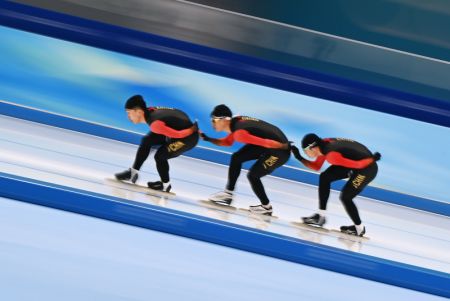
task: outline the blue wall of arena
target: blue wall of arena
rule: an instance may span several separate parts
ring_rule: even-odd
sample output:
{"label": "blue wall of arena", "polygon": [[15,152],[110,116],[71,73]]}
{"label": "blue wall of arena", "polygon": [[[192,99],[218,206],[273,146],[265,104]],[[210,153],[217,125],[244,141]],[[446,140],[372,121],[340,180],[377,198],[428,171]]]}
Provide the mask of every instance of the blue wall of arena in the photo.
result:
{"label": "blue wall of arena", "polygon": [[[380,171],[372,186],[403,193],[450,203],[449,171],[450,163],[450,128],[303,95],[275,89],[165,64],[4,27],[0,27],[1,42],[0,47],[0,100],[43,110],[138,133],[146,133],[149,129],[144,125],[135,126],[129,122],[123,108],[124,101],[133,94],[142,94],[150,106],[169,106],[184,110],[193,119],[198,119],[200,129],[210,136],[221,137],[225,134],[213,133],[209,119],[209,113],[214,106],[221,103],[227,104],[235,114],[249,115],[275,124],[285,132],[289,139],[298,143],[302,136],[312,131],[323,137],[344,137],[354,139],[366,145],[373,151],[378,151],[384,156],[379,164]],[[229,148],[219,148],[203,141],[198,145],[232,153],[240,147],[238,143]],[[297,168],[304,168],[292,158],[287,165]],[[130,154],[130,165],[135,155]]]}

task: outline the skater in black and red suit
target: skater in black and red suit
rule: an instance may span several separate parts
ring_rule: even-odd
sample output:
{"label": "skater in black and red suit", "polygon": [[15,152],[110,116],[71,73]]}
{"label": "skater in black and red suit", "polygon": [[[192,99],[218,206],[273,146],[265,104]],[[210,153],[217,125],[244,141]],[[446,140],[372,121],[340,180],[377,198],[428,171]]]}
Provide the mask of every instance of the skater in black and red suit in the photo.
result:
{"label": "skater in black and red suit", "polygon": [[262,177],[271,173],[277,168],[283,165],[289,158],[290,152],[288,140],[281,130],[273,125],[255,118],[244,116],[238,116],[232,117],[232,112],[228,107],[222,104],[215,107],[211,114],[211,120],[213,128],[217,131],[223,131],[228,133],[227,137],[220,139],[211,138],[202,133],[200,134],[202,139],[221,146],[230,146],[236,141],[246,144],[231,156],[228,174],[228,182],[225,190],[209,197],[210,201],[220,204],[230,205],[233,200],[233,193],[236,183],[241,171],[242,163],[251,160],[256,160],[247,175],[252,188],[262,204],[249,207],[250,211],[259,214],[268,215],[272,215],[272,206],[265,192],[264,186],[261,181]]}
{"label": "skater in black and red suit", "polygon": [[319,212],[309,217],[302,217],[304,223],[312,225],[321,226],[326,222],[325,213],[330,191],[330,183],[338,180],[349,178],[341,191],[340,198],[348,214],[355,225],[341,227],[341,231],[352,235],[363,236],[366,231],[365,227],[361,221],[358,210],[352,199],[359,194],[377,175],[378,167],[376,162],[382,157],[377,151],[373,154],[363,145],[353,140],[340,138],[326,138],[322,139],[315,134],[307,134],[302,141],[302,147],[307,156],[311,158],[315,158],[315,161],[310,161],[302,157],[298,148],[292,145],[291,150],[295,157],[307,167],[314,170],[320,170],[325,160],[332,165],[320,174],[319,185]]}
{"label": "skater in black and red suit", "polygon": [[150,132],[142,138],[140,145],[137,151],[135,160],[131,168],[115,175],[118,180],[136,182],[138,178],[138,173],[142,165],[149,155],[152,148],[157,148],[154,158],[156,162],[157,170],[161,180],[147,183],[149,188],[167,192],[171,190],[168,159],[174,158],[191,149],[197,144],[199,137],[197,124],[192,122],[186,114],[180,110],[164,107],[147,107],[146,103],[141,95],[134,95],[126,101],[125,107],[129,120],[135,124],[142,123],[148,124],[150,128]]}

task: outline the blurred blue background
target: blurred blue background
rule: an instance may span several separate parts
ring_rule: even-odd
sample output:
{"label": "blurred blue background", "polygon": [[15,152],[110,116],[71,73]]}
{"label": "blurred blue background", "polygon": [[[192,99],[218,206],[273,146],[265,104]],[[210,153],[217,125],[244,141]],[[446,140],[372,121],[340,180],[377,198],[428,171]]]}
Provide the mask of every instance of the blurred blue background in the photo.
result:
{"label": "blurred blue background", "polygon": [[[123,107],[124,101],[133,94],[142,94],[150,105],[172,106],[183,110],[194,119],[198,119],[201,129],[209,135],[216,136],[209,123],[209,113],[216,104],[225,103],[237,114],[250,115],[270,122],[281,128],[291,140],[298,142],[305,133],[314,132],[323,137],[345,137],[357,140],[365,144],[373,151],[380,151],[383,156],[378,177],[374,181],[373,186],[423,197],[449,202],[450,129],[404,118],[256,85],[137,58],[16,30],[0,27],[1,44],[0,99],[122,129],[145,133],[148,129],[145,125],[135,126],[127,120]],[[241,146],[237,144],[230,148],[215,148],[232,152]],[[292,159],[287,165],[304,168]],[[202,146],[214,148],[211,144],[200,142]]]}

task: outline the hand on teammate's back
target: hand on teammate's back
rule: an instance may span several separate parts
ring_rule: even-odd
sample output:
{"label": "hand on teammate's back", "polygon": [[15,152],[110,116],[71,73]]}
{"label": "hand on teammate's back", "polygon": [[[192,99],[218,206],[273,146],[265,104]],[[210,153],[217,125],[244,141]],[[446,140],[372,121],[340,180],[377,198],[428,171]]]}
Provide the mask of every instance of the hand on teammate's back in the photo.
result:
{"label": "hand on teammate's back", "polygon": [[208,142],[212,140],[212,138],[211,138],[204,133],[200,131],[199,134],[201,139],[205,141],[209,141]]}
{"label": "hand on teammate's back", "polygon": [[297,158],[300,161],[304,159],[301,155],[299,149],[295,145],[291,144],[291,151],[294,155],[296,159]]}
{"label": "hand on teammate's back", "polygon": [[294,155],[298,156],[296,155],[300,155],[300,153],[298,147],[295,147],[297,146],[291,144],[291,151]]}

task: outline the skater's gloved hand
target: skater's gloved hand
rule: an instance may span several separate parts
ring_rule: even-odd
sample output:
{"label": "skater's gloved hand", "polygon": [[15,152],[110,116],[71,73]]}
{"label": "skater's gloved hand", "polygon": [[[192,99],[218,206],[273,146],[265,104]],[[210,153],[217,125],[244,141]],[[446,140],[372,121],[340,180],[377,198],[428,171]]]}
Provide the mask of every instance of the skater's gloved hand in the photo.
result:
{"label": "skater's gloved hand", "polygon": [[213,138],[211,138],[205,134],[203,132],[199,131],[200,138],[205,141],[209,142],[212,141]]}
{"label": "skater's gloved hand", "polygon": [[381,155],[379,152],[375,152],[372,156],[372,157],[375,162],[380,160],[382,156]]}
{"label": "skater's gloved hand", "polygon": [[299,149],[294,145],[292,144],[290,145],[291,151],[293,154],[300,154]]}
{"label": "skater's gloved hand", "polygon": [[296,146],[291,144],[291,151],[297,160],[301,161],[305,159],[301,156],[299,149]]}
{"label": "skater's gloved hand", "polygon": [[294,153],[294,157],[299,161],[307,160],[300,154],[300,150],[295,145],[291,145],[291,151],[293,155]]}
{"label": "skater's gloved hand", "polygon": [[299,150],[297,146],[296,148],[296,146],[291,144],[291,152],[294,154],[295,158],[296,158],[301,161],[302,160],[304,159],[301,155]]}

